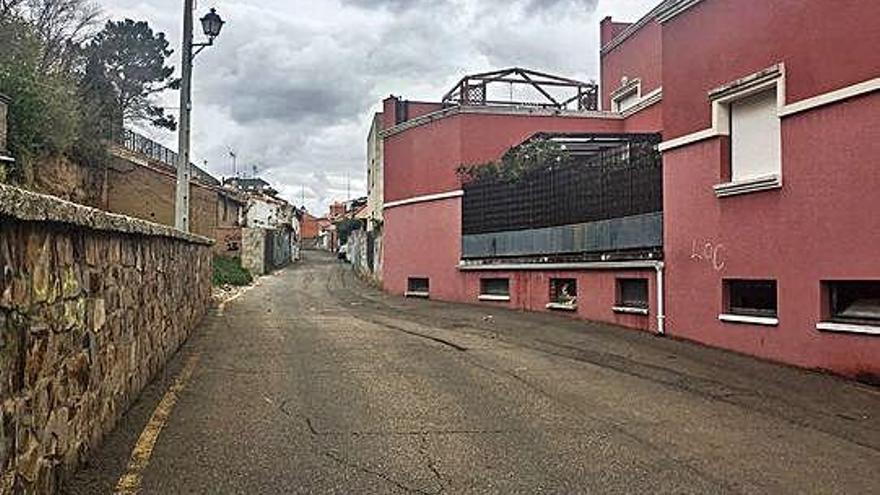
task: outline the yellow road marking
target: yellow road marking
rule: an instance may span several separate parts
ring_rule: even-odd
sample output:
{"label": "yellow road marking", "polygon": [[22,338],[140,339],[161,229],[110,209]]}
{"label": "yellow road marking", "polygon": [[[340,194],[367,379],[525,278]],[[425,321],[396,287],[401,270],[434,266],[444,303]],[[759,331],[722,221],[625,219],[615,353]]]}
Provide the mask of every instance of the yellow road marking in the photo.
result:
{"label": "yellow road marking", "polygon": [[141,488],[142,475],[150,461],[154,447],[162,430],[166,423],[178,399],[178,395],[185,387],[195,369],[199,359],[199,355],[193,355],[187,361],[185,365],[165,394],[157,406],[147,424],[141,433],[133,449],[126,473],[118,479],[114,494],[137,494]]}

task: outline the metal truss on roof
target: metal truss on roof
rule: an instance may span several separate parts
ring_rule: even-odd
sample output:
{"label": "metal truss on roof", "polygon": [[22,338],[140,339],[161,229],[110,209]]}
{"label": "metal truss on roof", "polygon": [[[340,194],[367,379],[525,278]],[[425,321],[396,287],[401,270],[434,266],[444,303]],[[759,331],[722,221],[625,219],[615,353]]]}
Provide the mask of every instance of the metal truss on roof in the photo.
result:
{"label": "metal truss on roof", "polygon": [[[490,105],[553,108],[562,110],[593,111],[598,110],[598,86],[592,82],[585,82],[516,67],[507,69],[465,76],[444,96],[442,101],[445,105],[478,106]],[[532,88],[537,98],[533,101],[513,97],[514,88]],[[503,90],[506,85],[510,90],[511,98],[505,99],[491,96],[495,88]]]}

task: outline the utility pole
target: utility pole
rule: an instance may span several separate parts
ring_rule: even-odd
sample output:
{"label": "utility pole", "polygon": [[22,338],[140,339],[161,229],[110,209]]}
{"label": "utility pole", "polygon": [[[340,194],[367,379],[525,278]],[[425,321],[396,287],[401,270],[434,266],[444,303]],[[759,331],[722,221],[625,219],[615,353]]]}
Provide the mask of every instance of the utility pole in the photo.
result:
{"label": "utility pole", "polygon": [[[190,181],[191,173],[190,166],[191,102],[192,70],[194,57],[203,49],[213,45],[213,41],[219,34],[224,22],[213,9],[200,20],[205,34],[208,38],[208,42],[198,43],[193,43],[193,0],[184,0],[183,25],[181,59],[182,73],[180,91],[180,112],[176,193],[175,202],[175,227],[180,230],[188,232],[189,228]],[[199,48],[194,52],[193,47]]]}
{"label": "utility pole", "polygon": [[175,225],[177,229],[187,232],[189,231],[190,170],[190,131],[192,66],[193,60],[193,0],[184,0],[182,55],[182,74],[180,90],[180,113],[177,174],[177,180],[175,210]]}

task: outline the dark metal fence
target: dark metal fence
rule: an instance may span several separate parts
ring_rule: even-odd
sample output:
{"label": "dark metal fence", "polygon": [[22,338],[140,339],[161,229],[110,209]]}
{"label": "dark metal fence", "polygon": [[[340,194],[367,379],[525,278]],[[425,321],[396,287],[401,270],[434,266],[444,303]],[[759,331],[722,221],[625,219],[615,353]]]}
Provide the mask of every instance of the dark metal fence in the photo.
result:
{"label": "dark metal fence", "polygon": [[599,152],[591,156],[573,156],[573,163],[556,168],[532,172],[515,181],[493,180],[479,180],[464,185],[462,229],[464,235],[540,228],[591,222],[662,211],[662,161],[657,146],[660,141],[660,135],[634,135],[614,148]]}
{"label": "dark metal fence", "polygon": [[119,143],[126,149],[136,152],[173,167],[177,167],[178,154],[157,142],[152,140],[133,131],[126,129],[122,131],[122,139]]}
{"label": "dark metal fence", "polygon": [[[116,143],[128,150],[145,156],[151,159],[162,163],[172,168],[176,168],[178,164],[178,153],[149,138],[128,129],[121,130],[121,138],[115,139]],[[191,172],[194,178],[206,184],[217,186],[221,185],[220,181],[205,171],[191,163]]]}

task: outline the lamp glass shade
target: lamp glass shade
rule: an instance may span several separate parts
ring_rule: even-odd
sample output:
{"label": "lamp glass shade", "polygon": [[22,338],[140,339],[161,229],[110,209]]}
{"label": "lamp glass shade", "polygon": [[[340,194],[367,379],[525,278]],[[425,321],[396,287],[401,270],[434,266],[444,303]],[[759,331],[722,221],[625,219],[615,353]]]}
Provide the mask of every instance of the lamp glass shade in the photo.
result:
{"label": "lamp glass shade", "polygon": [[212,8],[209,13],[200,19],[203,29],[205,35],[211,38],[217,37],[220,33],[224,22],[216,12],[216,10]]}

